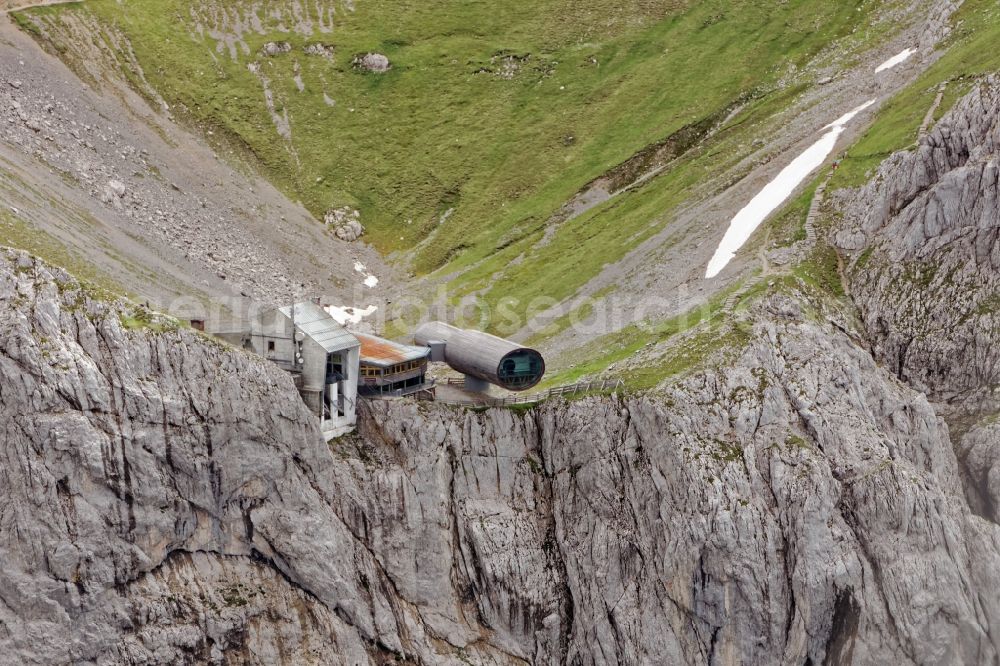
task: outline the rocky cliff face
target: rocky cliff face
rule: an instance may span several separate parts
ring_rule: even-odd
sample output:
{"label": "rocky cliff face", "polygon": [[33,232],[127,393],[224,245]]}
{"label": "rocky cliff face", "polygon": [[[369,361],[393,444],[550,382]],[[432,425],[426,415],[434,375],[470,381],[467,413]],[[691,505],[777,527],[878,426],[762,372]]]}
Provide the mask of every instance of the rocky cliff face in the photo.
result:
{"label": "rocky cliff face", "polygon": [[744,347],[727,358],[727,370],[700,373],[648,398],[613,396],[547,404],[528,412],[493,409],[481,413],[425,404],[384,401],[367,406],[358,435],[326,446],[286,376],[272,366],[195,334],[135,315],[125,305],[92,300],[69,276],[9,250],[0,257],[0,399],[5,500],[0,507],[0,662],[427,663],[994,663],[1000,648],[1000,526],[978,514],[995,516],[997,428],[986,423],[965,435],[963,456],[981,461],[983,504],[974,513],[964,498],[948,428],[928,402],[791,294],[773,296],[755,308]]}
{"label": "rocky cliff face", "polygon": [[895,154],[884,163],[870,184],[848,196],[843,227],[836,235],[836,243],[845,250],[850,262],[846,274],[875,356],[909,385],[930,395],[953,425],[967,497],[975,511],[997,523],[1000,434],[990,422],[1000,408],[1000,269],[1000,174],[997,163],[1000,138],[1000,83],[995,76],[977,83],[914,149]]}
{"label": "rocky cliff face", "polygon": [[360,486],[379,489],[341,511],[403,589],[421,585],[415,603],[453,610],[436,622],[443,633],[476,618],[506,652],[536,663],[988,663],[996,661],[1000,599],[983,592],[998,576],[1000,528],[972,514],[963,499],[947,428],[923,397],[898,382],[844,335],[810,322],[794,303],[776,300],[761,314],[777,322],[754,324],[754,340],[725,371],[691,379],[657,399],[591,399],[568,405],[550,405],[527,416],[498,410],[462,418],[413,405],[375,404],[365,431],[375,445],[372,464],[351,463]]}
{"label": "rocky cliff face", "polygon": [[[193,661],[253,654],[262,661],[366,655],[356,633],[344,630],[337,603],[324,604],[314,595],[326,593],[360,599],[362,592],[337,573],[315,579],[314,594],[294,582],[309,573],[292,571],[283,558],[291,552],[279,545],[315,524],[301,518],[324,510],[324,485],[316,483],[312,471],[330,458],[314,425],[283,375],[241,353],[222,349],[194,333],[125,329],[130,314],[119,305],[92,300],[72,279],[19,253],[5,251],[0,259],[0,399],[4,501],[0,511],[0,545],[5,563],[0,578],[0,642],[5,663]],[[344,531],[326,507],[327,525],[310,547],[336,572],[352,576],[357,565],[350,550],[335,552]]]}
{"label": "rocky cliff face", "polygon": [[996,344],[1000,331],[1000,166],[996,163],[1000,147],[1000,81],[994,77],[979,83],[913,150],[897,153],[883,163],[873,181],[856,193],[846,207],[845,228],[837,235],[837,243],[853,253],[855,260],[849,274],[853,295],[874,346],[874,353],[905,381],[938,400],[974,407],[998,409],[997,390],[1000,385],[1000,347]]}

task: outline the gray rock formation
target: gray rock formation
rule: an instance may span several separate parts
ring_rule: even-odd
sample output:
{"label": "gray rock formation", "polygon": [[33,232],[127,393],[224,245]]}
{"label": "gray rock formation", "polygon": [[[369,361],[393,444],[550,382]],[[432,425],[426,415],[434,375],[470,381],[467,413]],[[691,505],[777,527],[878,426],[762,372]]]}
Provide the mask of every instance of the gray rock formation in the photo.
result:
{"label": "gray rock formation", "polygon": [[[378,662],[394,658],[424,663],[929,663],[980,664],[997,660],[1000,574],[1000,527],[972,512],[962,496],[948,429],[924,398],[882,368],[846,334],[816,321],[790,297],[775,297],[757,309],[749,343],[721,370],[692,375],[654,397],[553,402],[526,413],[500,409],[477,412],[405,401],[368,403],[358,435],[325,445],[286,375],[263,361],[115,304],[96,301],[67,276],[20,253],[5,252],[0,262],[0,409],[5,500],[0,507],[0,663]],[[969,443],[996,440],[989,427]]]}
{"label": "gray rock formation", "polygon": [[360,54],[353,59],[352,63],[357,69],[370,72],[379,73],[384,73],[391,69],[391,63],[386,55],[379,53],[369,52],[371,53]]}
{"label": "gray rock formation", "polygon": [[981,404],[997,410],[997,392],[1000,382],[1000,260],[1000,169],[997,162],[1000,146],[1000,81],[992,79],[982,82],[941,119],[936,128],[911,151],[897,153],[883,163],[873,181],[856,193],[846,208],[844,227],[836,239],[845,250],[859,248],[859,238],[864,237],[864,251],[856,251],[849,275],[853,296],[873,343],[874,353],[903,379],[938,400],[968,405]]}
{"label": "gray rock formation", "polygon": [[122,201],[128,191],[125,184],[117,180],[111,180],[106,183],[101,194],[101,199],[105,204],[110,205],[120,210],[124,207]]}
{"label": "gray rock formation", "polygon": [[306,55],[317,56],[329,59],[333,58],[335,50],[334,46],[329,44],[315,43],[304,45],[303,51]]}
{"label": "gray rock formation", "polygon": [[1000,422],[994,415],[973,429],[963,437],[957,451],[969,476],[966,491],[972,508],[978,513],[995,523],[1000,524]]}
{"label": "gray rock formation", "polygon": [[289,53],[292,48],[288,42],[282,41],[278,42],[270,41],[265,43],[261,49],[261,54],[268,57],[271,57],[282,54]]}
{"label": "gray rock formation", "polygon": [[333,230],[335,236],[340,239],[346,242],[352,242],[358,240],[364,233],[364,228],[360,221],[360,212],[348,206],[344,206],[339,208],[328,211],[324,217],[324,223]]}
{"label": "gray rock formation", "polygon": [[[369,543],[401,591],[418,581],[438,606],[467,598],[461,616],[482,618],[506,651],[535,663],[994,663],[1000,598],[980,592],[996,582],[1000,528],[972,514],[963,500],[947,428],[923,397],[896,381],[846,336],[801,318],[755,325],[753,341],[728,370],[696,376],[655,399],[591,399],[568,405],[549,405],[526,417],[499,410],[465,417],[460,431],[449,413],[376,402],[366,429],[368,442],[384,442],[358,483],[379,488],[351,513],[366,522]],[[420,556],[415,561],[405,547],[413,523],[421,524]],[[794,304],[776,301],[766,315],[797,310]],[[445,565],[449,550],[457,552],[454,569]]]}
{"label": "gray rock formation", "polygon": [[[283,374],[236,350],[226,350],[193,332],[126,329],[122,322],[134,321],[122,305],[95,302],[68,275],[6,250],[0,261],[0,394],[4,500],[0,509],[0,547],[5,565],[0,573],[0,663],[133,662],[176,663],[254,652],[256,661],[292,663],[314,655],[363,655],[367,645],[339,619],[363,612],[356,604],[365,596],[357,586],[349,537],[327,508],[324,534],[310,548],[353,582],[336,575],[316,579],[315,593],[331,595],[327,606],[293,580],[313,577],[307,570],[295,574],[274,551],[300,531],[314,529],[315,522],[289,518],[324,506],[323,489],[309,480],[318,460],[330,460],[323,441]],[[346,610],[338,607],[338,596],[353,599]]]}

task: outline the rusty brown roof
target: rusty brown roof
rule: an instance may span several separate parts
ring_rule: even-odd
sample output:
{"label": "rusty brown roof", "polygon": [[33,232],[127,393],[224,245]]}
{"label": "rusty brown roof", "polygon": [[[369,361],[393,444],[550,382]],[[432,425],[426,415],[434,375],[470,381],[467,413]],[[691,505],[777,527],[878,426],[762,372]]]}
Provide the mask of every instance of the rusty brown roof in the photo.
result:
{"label": "rusty brown roof", "polygon": [[429,347],[418,347],[395,342],[374,336],[354,332],[355,337],[361,342],[360,355],[361,362],[379,366],[386,367],[409,361],[419,360],[428,356],[430,352]]}

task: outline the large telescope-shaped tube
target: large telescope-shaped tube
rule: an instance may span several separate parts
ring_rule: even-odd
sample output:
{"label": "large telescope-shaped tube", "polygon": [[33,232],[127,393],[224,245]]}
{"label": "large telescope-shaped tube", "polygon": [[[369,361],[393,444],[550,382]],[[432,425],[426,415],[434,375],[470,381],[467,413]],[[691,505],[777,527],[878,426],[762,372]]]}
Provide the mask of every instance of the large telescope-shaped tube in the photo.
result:
{"label": "large telescope-shaped tube", "polygon": [[[440,322],[432,322],[420,326],[414,334],[415,344],[432,348],[432,360],[442,360],[454,369],[468,376],[482,380],[512,391],[523,391],[536,385],[544,375],[545,363],[540,353],[507,340],[483,332],[462,329]],[[439,357],[443,346],[443,358]]]}

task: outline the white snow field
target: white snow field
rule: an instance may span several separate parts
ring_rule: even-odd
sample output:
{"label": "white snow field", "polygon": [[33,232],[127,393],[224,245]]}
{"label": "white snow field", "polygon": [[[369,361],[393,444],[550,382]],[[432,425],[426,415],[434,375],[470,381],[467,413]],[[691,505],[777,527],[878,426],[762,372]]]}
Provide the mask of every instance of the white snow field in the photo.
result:
{"label": "white snow field", "polygon": [[753,233],[768,216],[785,201],[808,176],[821,166],[834,149],[839,136],[854,117],[875,103],[874,99],[855,109],[823,128],[827,133],[789,164],[769,183],[733,218],[727,231],[707,267],[706,278],[712,278],[719,274]]}

